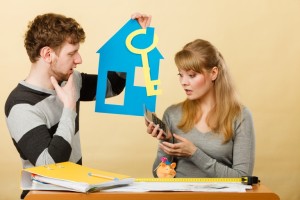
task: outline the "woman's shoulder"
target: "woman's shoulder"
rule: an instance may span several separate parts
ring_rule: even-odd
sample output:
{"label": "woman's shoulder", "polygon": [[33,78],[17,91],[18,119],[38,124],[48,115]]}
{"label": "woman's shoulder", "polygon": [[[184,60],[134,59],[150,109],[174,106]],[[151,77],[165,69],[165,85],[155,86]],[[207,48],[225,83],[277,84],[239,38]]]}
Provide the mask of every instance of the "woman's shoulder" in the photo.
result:
{"label": "woman's shoulder", "polygon": [[242,117],[252,118],[252,114],[249,108],[245,106],[242,106],[242,110],[241,111]]}
{"label": "woman's shoulder", "polygon": [[242,106],[240,115],[234,120],[235,125],[238,126],[242,123],[246,121],[251,122],[253,121],[252,116],[252,114],[249,108],[245,106]]}
{"label": "woman's shoulder", "polygon": [[173,104],[168,107],[167,108],[165,111],[165,113],[170,114],[177,114],[182,112],[181,106],[182,108],[181,103],[177,103],[179,104]]}
{"label": "woman's shoulder", "polygon": [[163,116],[163,120],[166,122],[170,129],[174,129],[180,120],[182,115],[182,108],[181,104],[173,104],[166,108],[166,109]]}
{"label": "woman's shoulder", "polygon": [[173,104],[169,106],[168,106],[166,110],[180,110],[182,106],[182,104],[180,103],[176,103],[178,104]]}

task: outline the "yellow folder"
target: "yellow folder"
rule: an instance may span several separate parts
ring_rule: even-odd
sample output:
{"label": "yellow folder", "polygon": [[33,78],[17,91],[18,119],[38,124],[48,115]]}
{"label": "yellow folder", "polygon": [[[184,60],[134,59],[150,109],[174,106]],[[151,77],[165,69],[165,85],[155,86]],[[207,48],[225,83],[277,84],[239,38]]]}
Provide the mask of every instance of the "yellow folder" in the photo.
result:
{"label": "yellow folder", "polygon": [[127,185],[133,183],[134,179],[127,175],[120,174],[106,171],[99,170],[69,162],[62,162],[64,163],[59,163],[42,166],[35,167],[23,169],[22,172],[21,188],[24,190],[65,190],[81,192],[89,192],[96,191],[107,188],[111,187]]}

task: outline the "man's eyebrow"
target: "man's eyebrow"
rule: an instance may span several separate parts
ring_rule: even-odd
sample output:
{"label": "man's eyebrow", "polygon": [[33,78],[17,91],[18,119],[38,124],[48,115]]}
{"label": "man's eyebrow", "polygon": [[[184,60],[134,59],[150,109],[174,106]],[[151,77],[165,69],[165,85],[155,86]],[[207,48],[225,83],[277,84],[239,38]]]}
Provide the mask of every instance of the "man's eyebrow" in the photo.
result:
{"label": "man's eyebrow", "polygon": [[75,49],[75,50],[69,52],[69,54],[73,54],[79,51],[77,50],[79,49]]}

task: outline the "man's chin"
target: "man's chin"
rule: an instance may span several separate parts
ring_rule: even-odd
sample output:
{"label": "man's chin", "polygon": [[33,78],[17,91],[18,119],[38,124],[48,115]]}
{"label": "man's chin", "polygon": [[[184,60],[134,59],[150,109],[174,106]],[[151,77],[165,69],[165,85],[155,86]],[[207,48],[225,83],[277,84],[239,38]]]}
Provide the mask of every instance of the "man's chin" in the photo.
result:
{"label": "man's chin", "polygon": [[61,76],[58,78],[59,82],[69,81],[68,80],[71,74],[69,75],[70,74],[62,76]]}
{"label": "man's chin", "polygon": [[71,71],[68,73],[68,78],[75,72],[73,70],[69,70]]}

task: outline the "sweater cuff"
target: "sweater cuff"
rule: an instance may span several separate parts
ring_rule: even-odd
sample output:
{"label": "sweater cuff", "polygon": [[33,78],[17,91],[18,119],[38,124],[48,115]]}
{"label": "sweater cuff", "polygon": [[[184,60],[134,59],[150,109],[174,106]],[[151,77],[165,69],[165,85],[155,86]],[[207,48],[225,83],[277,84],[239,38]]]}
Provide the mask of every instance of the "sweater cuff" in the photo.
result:
{"label": "sweater cuff", "polygon": [[67,108],[63,108],[63,110],[62,114],[61,119],[68,119],[75,120],[75,119],[77,115],[77,114],[74,110]]}
{"label": "sweater cuff", "polygon": [[188,158],[194,163],[207,163],[209,160],[208,156],[200,149],[198,147],[197,149],[193,155]]}

